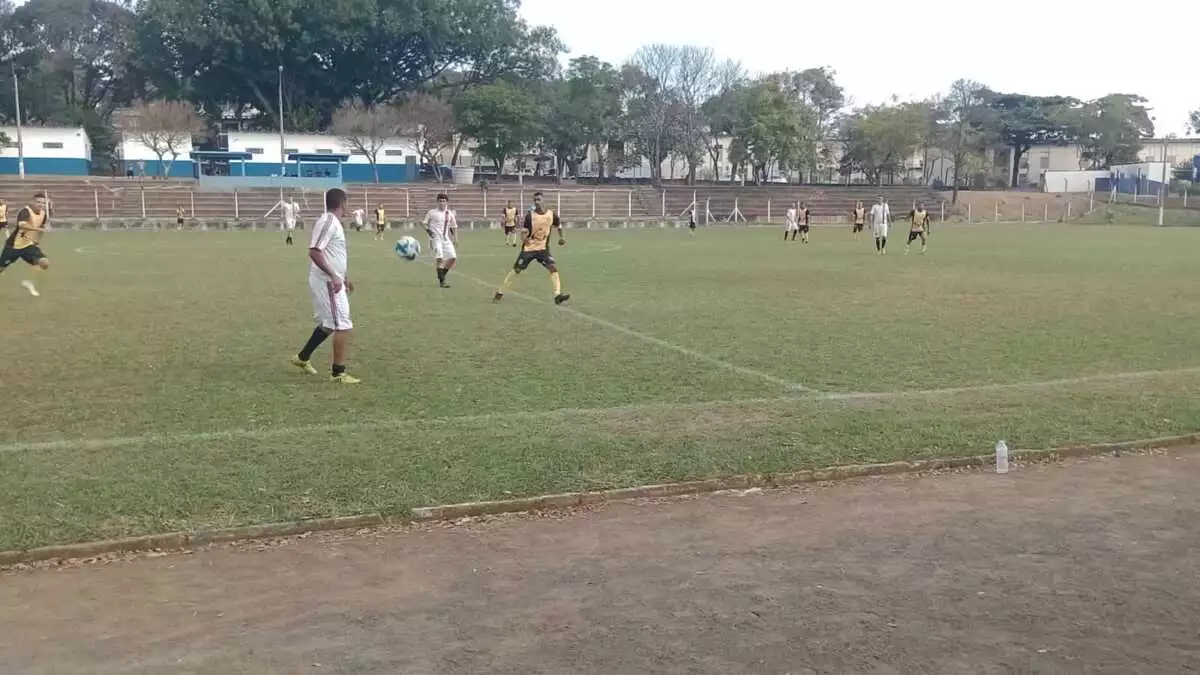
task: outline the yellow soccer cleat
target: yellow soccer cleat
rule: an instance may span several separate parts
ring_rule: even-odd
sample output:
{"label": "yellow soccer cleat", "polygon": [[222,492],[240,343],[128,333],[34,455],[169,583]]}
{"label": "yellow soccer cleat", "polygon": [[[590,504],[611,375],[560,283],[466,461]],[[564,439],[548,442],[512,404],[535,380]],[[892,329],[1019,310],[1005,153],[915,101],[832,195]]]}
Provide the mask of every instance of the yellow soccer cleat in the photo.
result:
{"label": "yellow soccer cleat", "polygon": [[345,384],[360,384],[361,380],[347,373],[343,373],[335,376],[331,376],[331,381],[333,382]]}
{"label": "yellow soccer cleat", "polygon": [[306,374],[311,375],[317,375],[318,371],[307,361],[305,361],[296,356],[290,360],[291,365],[301,370]]}

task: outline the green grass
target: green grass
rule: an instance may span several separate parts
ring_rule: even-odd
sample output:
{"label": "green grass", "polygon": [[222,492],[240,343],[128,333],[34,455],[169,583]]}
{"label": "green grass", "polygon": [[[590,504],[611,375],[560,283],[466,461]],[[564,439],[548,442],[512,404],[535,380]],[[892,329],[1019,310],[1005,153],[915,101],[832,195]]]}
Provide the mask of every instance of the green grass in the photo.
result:
{"label": "green grass", "polygon": [[[1085,224],[1108,224],[1119,223],[1127,225],[1157,225],[1159,209],[1155,204],[1145,203],[1140,205],[1126,204],[1098,204],[1095,211],[1080,218],[1078,222]],[[1164,211],[1163,225],[1169,227],[1200,227],[1200,210],[1192,209],[1169,208]]]}
{"label": "green grass", "polygon": [[[883,259],[841,230],[817,228],[812,245],[784,244],[777,228],[703,231],[694,237],[675,230],[572,232],[570,246],[557,252],[575,313],[550,305],[547,275],[533,268],[519,280],[518,295],[493,306],[489,294],[514,257],[498,233],[466,233],[453,289],[438,291],[429,263],[403,263],[368,235],[351,234],[356,332],[351,369],[366,381],[356,389],[302,376],[285,364],[311,330],[304,247],[284,248],[277,234],[243,232],[55,233],[44,242],[54,264],[38,299],[27,297],[17,284],[29,271],[16,266],[0,277],[1,340],[13,364],[4,383],[5,423],[0,429],[0,550],[156,532],[376,511],[402,516],[411,506],[845,463],[981,453],[1002,436],[1017,448],[1144,437],[1200,430],[1200,356],[1200,290],[1194,267],[1200,230],[1174,228],[999,225],[939,228],[927,256],[902,256],[902,238]],[[1098,379],[1037,387],[981,388],[1134,371],[1168,371],[1134,378]],[[885,397],[840,399],[789,389],[781,380],[824,392],[911,392]],[[951,387],[982,387],[971,391],[916,393]],[[316,358],[325,374],[327,347]]]}

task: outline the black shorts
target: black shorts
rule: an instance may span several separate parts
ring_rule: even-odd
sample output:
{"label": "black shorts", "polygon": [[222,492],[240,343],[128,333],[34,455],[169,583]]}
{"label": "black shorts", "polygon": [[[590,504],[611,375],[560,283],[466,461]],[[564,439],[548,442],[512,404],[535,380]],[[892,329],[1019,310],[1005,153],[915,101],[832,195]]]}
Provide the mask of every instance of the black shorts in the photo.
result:
{"label": "black shorts", "polygon": [[690,221],[688,227],[693,230],[696,229],[696,224],[694,221]]}
{"label": "black shorts", "polygon": [[810,225],[808,224],[800,224],[799,227],[799,231],[802,233],[808,233],[810,230]]}
{"label": "black shorts", "polygon": [[514,266],[515,270],[523,271],[533,262],[537,262],[543,266],[548,268],[556,263],[548,249],[547,250],[531,251],[524,251],[520,252]]}
{"label": "black shorts", "polygon": [[7,230],[8,228],[8,221],[6,220],[0,220],[0,230]]}
{"label": "black shorts", "polygon": [[920,237],[923,241],[925,237],[925,231],[910,231],[907,242],[908,240],[909,244]]}
{"label": "black shorts", "polygon": [[504,235],[509,235],[513,233],[516,229],[515,225],[503,225]]}
{"label": "black shorts", "polygon": [[184,219],[182,218],[177,218],[177,224],[178,226],[182,226],[184,223]]}
{"label": "black shorts", "polygon": [[0,271],[6,268],[19,260],[23,260],[30,265],[37,265],[45,256],[37,245],[33,245],[20,249],[16,249],[9,247],[5,247],[2,253],[0,253]]}
{"label": "black shorts", "polygon": [[852,232],[856,233],[864,231],[864,223],[854,223],[853,225]]}
{"label": "black shorts", "polygon": [[386,227],[386,223],[376,223],[375,228],[378,232],[382,232],[385,231]]}

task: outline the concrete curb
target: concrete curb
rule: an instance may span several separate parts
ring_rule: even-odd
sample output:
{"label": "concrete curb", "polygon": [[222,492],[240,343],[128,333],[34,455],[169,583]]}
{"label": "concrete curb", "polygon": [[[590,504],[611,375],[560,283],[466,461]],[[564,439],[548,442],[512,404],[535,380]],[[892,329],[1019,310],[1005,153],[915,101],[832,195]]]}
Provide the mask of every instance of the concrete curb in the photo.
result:
{"label": "concrete curb", "polygon": [[[413,508],[411,520],[417,522],[445,521],[467,517],[570,508],[610,502],[669,497],[754,488],[773,488],[811,483],[962,468],[989,466],[995,459],[990,455],[860,465],[849,465],[787,473],[743,475],[591,492],[575,492],[506,500],[474,502]],[[381,513],[173,533],[0,552],[0,566],[55,560],[87,558],[113,554],[127,554],[160,550],[179,550],[220,543],[291,536],[306,533],[382,526],[390,522]],[[1061,459],[1094,456],[1200,444],[1200,432],[1183,435],[1123,442],[1072,446],[1041,450],[1017,450],[1010,454],[1014,460],[1029,462],[1049,462]]]}

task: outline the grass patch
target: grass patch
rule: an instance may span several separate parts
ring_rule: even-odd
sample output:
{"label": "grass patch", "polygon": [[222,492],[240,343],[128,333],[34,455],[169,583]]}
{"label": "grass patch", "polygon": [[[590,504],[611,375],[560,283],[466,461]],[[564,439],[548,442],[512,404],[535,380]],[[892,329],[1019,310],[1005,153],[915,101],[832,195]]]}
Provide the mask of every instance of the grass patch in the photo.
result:
{"label": "grass patch", "polygon": [[[0,550],[192,528],[377,511],[399,514],[420,505],[844,463],[979,453],[1003,436],[1018,448],[1141,437],[1200,430],[1200,373],[1186,372],[1049,387],[843,400],[798,395],[770,379],[734,371],[518,296],[493,306],[488,288],[464,277],[497,283],[514,257],[496,232],[464,234],[455,287],[439,292],[429,263],[402,263],[366,233],[350,239],[356,339],[351,368],[367,382],[356,389],[294,374],[284,363],[311,330],[303,247],[285,248],[275,234],[242,232],[56,233],[45,242],[54,265],[39,299],[28,298],[16,283],[28,271],[15,266],[0,278],[0,308],[11,318],[0,331],[5,346],[33,345],[5,386],[10,421],[0,431]],[[1193,283],[1196,230],[1117,227],[947,225],[934,232],[929,255],[903,255],[902,239],[885,258],[841,229],[817,228],[810,246],[783,243],[776,228],[599,232],[577,232],[558,254],[574,309],[727,363],[827,392],[891,392],[1034,381],[1121,372],[1193,368],[1200,321],[1200,287]],[[532,268],[516,290],[549,300],[549,280]]]}

